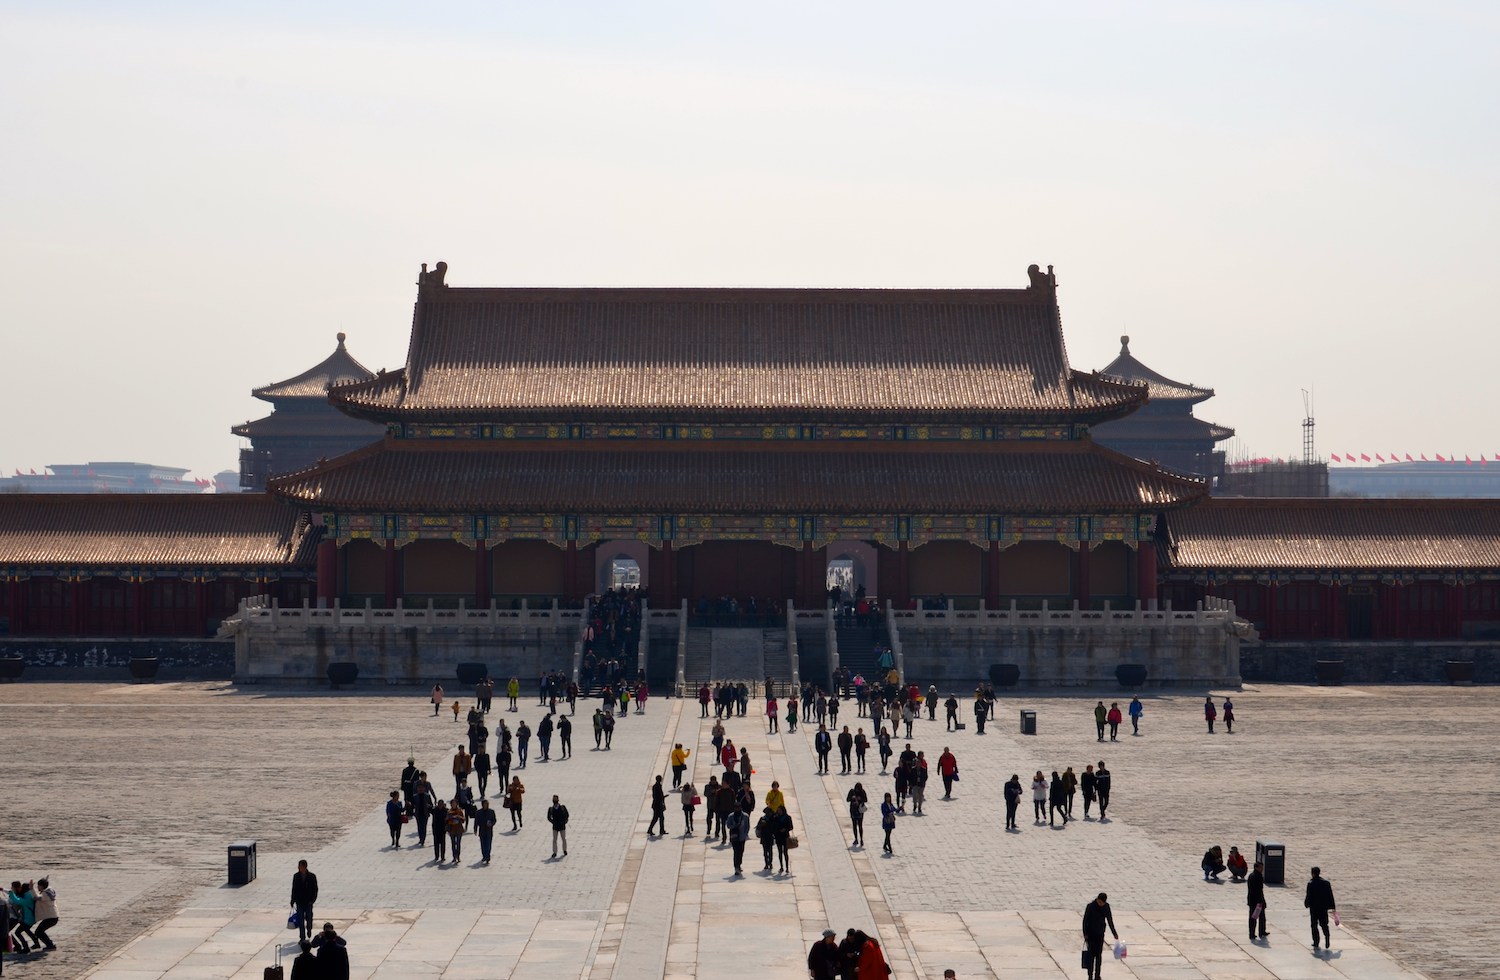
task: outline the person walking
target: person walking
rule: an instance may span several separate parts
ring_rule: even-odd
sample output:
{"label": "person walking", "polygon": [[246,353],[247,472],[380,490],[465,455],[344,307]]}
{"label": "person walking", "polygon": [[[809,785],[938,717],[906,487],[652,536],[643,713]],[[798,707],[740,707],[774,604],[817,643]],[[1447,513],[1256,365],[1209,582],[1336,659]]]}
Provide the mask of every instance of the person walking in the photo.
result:
{"label": "person walking", "polygon": [[562,856],[566,858],[568,851],[566,830],[569,819],[569,813],[566,807],[560,803],[560,797],[554,793],[552,800],[552,804],[545,815],[552,829],[552,857],[556,859],[559,841],[562,846]]}
{"label": "person walking", "polygon": [[1111,775],[1102,759],[1098,764],[1095,776],[1095,790],[1099,807],[1099,819],[1102,821],[1106,819],[1106,812],[1110,801]]}
{"label": "person walking", "polygon": [[1065,798],[1064,812],[1068,820],[1072,820],[1072,807],[1078,784],[1078,778],[1071,767],[1067,767],[1062,776]]}
{"label": "person walking", "polygon": [[455,866],[459,864],[461,856],[461,847],[462,839],[466,831],[468,822],[467,814],[462,800],[455,797],[449,808],[447,820],[447,828],[452,854],[452,862]]}
{"label": "person walking", "polygon": [[491,755],[483,749],[472,757],[473,771],[477,781],[481,799],[485,799],[487,792],[487,786],[492,769]]}
{"label": "person walking", "polygon": [[557,725],[561,758],[566,759],[571,758],[572,752],[571,736],[573,726],[568,716],[560,716]]}
{"label": "person walking", "polygon": [[1132,734],[1139,735],[1139,723],[1144,710],[1138,696],[1133,698],[1128,708],[1128,712],[1131,719],[1133,729]]}
{"label": "person walking", "polygon": [[928,712],[929,720],[935,721],[936,710],[938,705],[939,692],[935,684],[929,686],[924,699]]}
{"label": "person walking", "polygon": [[518,764],[516,768],[526,768],[530,738],[533,731],[528,727],[525,721],[521,720],[516,730],[515,736]]}
{"label": "person walking", "polygon": [[814,737],[814,746],[817,756],[819,774],[827,774],[829,770],[829,757],[833,745],[832,738],[824,724],[820,724],[817,732]]}
{"label": "person walking", "polygon": [[976,693],[976,696],[973,709],[974,713],[976,728],[976,734],[984,734],[984,727],[988,714],[989,705],[981,693]]}
{"label": "person walking", "polygon": [[1101,700],[1097,704],[1094,710],[1094,716],[1096,723],[1097,735],[1100,742],[1104,741],[1104,734],[1107,721],[1108,711]]}
{"label": "person walking", "polygon": [[483,864],[489,865],[491,858],[494,829],[497,822],[497,815],[490,806],[489,801],[484,799],[474,817],[474,829],[479,842]]}
{"label": "person walking", "polygon": [[1088,980],[1101,980],[1102,956],[1105,939],[1105,930],[1106,926],[1117,941],[1119,937],[1112,918],[1112,911],[1107,901],[1107,894],[1101,891],[1094,900],[1084,909],[1082,920],[1082,931],[1089,957],[1088,969]]}
{"label": "person walking", "polygon": [[434,852],[434,861],[440,866],[445,862],[447,850],[447,826],[449,814],[449,809],[446,801],[440,798],[435,801],[430,813]]}
{"label": "person walking", "polygon": [[849,809],[853,835],[853,846],[864,846],[864,835],[863,830],[864,816],[867,811],[868,795],[860,782],[856,782],[854,786],[846,795],[846,799]]}
{"label": "person walking", "polygon": [[946,745],[938,761],[938,767],[944,786],[944,799],[951,799],[953,782],[958,779],[958,770],[956,758]]}
{"label": "person walking", "polygon": [[686,767],[687,758],[691,755],[691,750],[686,750],[679,741],[670,754],[670,760],[673,773],[673,789],[679,789],[682,784],[682,777]]}
{"label": "person walking", "polygon": [[[739,794],[731,784],[728,778],[719,786],[713,798],[708,801],[717,826],[720,843],[727,841],[727,820],[738,804]],[[709,837],[713,835],[711,829]],[[753,795],[751,799],[753,807]]]}
{"label": "person walking", "polygon": [[1312,938],[1312,945],[1315,952],[1319,949],[1319,929],[1321,928],[1324,947],[1331,949],[1331,939],[1329,931],[1329,913],[1333,912],[1336,920],[1336,904],[1330,882],[1321,877],[1320,867],[1311,868],[1311,878],[1306,887],[1304,905],[1309,910]]}
{"label": "person walking", "polygon": [[1051,775],[1051,781],[1049,787],[1049,805],[1048,820],[1049,826],[1053,826],[1055,815],[1062,814],[1065,825],[1068,819],[1066,812],[1066,797],[1065,788],[1058,772],[1054,770]]}
{"label": "person walking", "polygon": [[784,805],[776,810],[773,819],[773,826],[780,873],[789,875],[790,871],[789,851],[791,838],[794,827],[792,819]]}
{"label": "person walking", "polygon": [[1047,814],[1048,786],[1047,781],[1040,769],[1035,774],[1032,784],[1034,811],[1034,823],[1039,824],[1043,822]]}
{"label": "person walking", "polygon": [[550,761],[550,748],[552,736],[555,726],[549,713],[539,725],[537,731],[537,735],[540,748],[540,761]]}
{"label": "person walking", "polygon": [[1249,910],[1249,938],[1252,943],[1257,940],[1257,925],[1259,930],[1259,939],[1263,940],[1267,938],[1266,912],[1267,907],[1264,884],[1264,865],[1258,860],[1247,880],[1246,903]]}
{"label": "person walking", "polygon": [[704,718],[708,717],[708,706],[711,700],[712,692],[706,683],[701,685],[698,691],[698,700],[700,704],[700,717]]}
{"label": "person walking", "polygon": [[884,727],[879,727],[877,738],[881,763],[881,770],[882,774],[886,773],[889,760],[892,755],[891,740],[890,735]]}
{"label": "person walking", "polygon": [[1091,764],[1086,766],[1085,772],[1082,776],[1080,782],[1084,805],[1084,820],[1090,820],[1089,811],[1095,800],[1096,796],[1097,778],[1094,771],[1094,766]]}
{"label": "person walking", "polygon": [[509,710],[513,712],[518,711],[518,700],[520,689],[519,679],[514,676],[508,681],[506,690],[509,704]]}
{"label": "person walking", "polygon": [[604,740],[604,750],[612,750],[612,738],[616,725],[616,718],[612,712],[606,711],[602,720],[602,725]]}
{"label": "person walking", "polygon": [[768,694],[766,701],[766,712],[768,727],[768,733],[779,733],[779,729],[778,724],[779,718],[778,714],[779,708],[778,702],[774,695]]}
{"label": "person walking", "polygon": [[1226,696],[1223,703],[1222,710],[1222,716],[1226,732],[1232,734],[1234,721],[1233,704],[1230,698]]}
{"label": "person walking", "polygon": [[762,846],[764,861],[764,871],[771,872],[772,868],[773,853],[775,846],[775,833],[774,820],[776,811],[767,805],[756,825],[756,835]]}
{"label": "person walking", "polygon": [[399,798],[399,791],[393,790],[385,805],[385,815],[390,837],[390,846],[395,849],[400,849],[400,840],[401,828],[405,819],[405,809]]}
{"label": "person walking", "polygon": [[512,818],[513,830],[523,829],[523,798],[526,790],[519,777],[515,775],[506,789],[506,804]]}
{"label": "person walking", "polygon": [[1207,726],[1208,733],[1213,735],[1215,721],[1217,717],[1217,710],[1214,704],[1211,696],[1206,698],[1204,705],[1204,716]]}
{"label": "person walking", "polygon": [[913,804],[913,815],[922,815],[925,798],[925,788],[928,777],[928,771],[924,754],[919,752],[917,760],[909,767],[908,774],[909,791]]}
{"label": "person walking", "polygon": [[1112,702],[1110,709],[1107,715],[1107,719],[1110,731],[1109,734],[1110,741],[1116,741],[1119,727],[1123,719],[1122,714],[1117,702]]}
{"label": "person walking", "polygon": [[464,746],[460,744],[452,763],[452,772],[455,783],[455,789],[473,771],[472,758],[465,750]]}
{"label": "person walking", "polygon": [[753,774],[753,769],[747,748],[741,747],[739,751],[739,774],[742,781],[748,782]]}
{"label": "person walking", "polygon": [[602,709],[596,709],[592,718],[596,749],[597,751],[601,746],[603,731],[603,724],[604,714]]}
{"label": "person walking", "polygon": [[19,948],[18,952],[24,956],[34,949],[40,949],[42,945],[38,937],[34,934],[33,927],[36,921],[35,910],[35,899],[32,882],[23,883],[14,880],[4,900],[9,907],[10,934]]}
{"label": "person walking", "polygon": [[318,881],[316,875],[309,870],[306,859],[298,861],[298,869],[293,877],[290,896],[290,903],[298,916],[299,939],[313,937],[313,910],[318,897]]}
{"label": "person walking", "polygon": [[663,785],[663,779],[662,775],[657,775],[651,788],[652,800],[651,805],[653,816],[648,828],[648,837],[652,836],[654,828],[660,825],[660,835],[664,837],[666,833],[665,820],[666,800],[665,795],[666,791]]}
{"label": "person walking", "polygon": [[861,726],[858,730],[853,742],[855,752],[856,772],[862,775],[865,771],[866,758],[869,745],[869,741]]}
{"label": "person walking", "polygon": [[431,699],[434,709],[434,716],[439,715],[444,699],[444,690],[441,684],[435,684],[432,690]]}
{"label": "person walking", "polygon": [[852,753],[854,741],[848,726],[844,726],[838,737],[837,742],[841,758],[841,774],[847,774],[851,772],[852,766]]}
{"label": "person walking", "polygon": [[893,849],[891,841],[891,835],[896,825],[896,816],[897,808],[892,801],[891,793],[885,793],[881,808],[881,825],[884,833],[883,852],[889,854],[893,854]]}
{"label": "person walking", "polygon": [[1013,774],[1011,778],[1004,786],[1004,800],[1006,808],[1006,830],[1018,830],[1016,822],[1016,814],[1023,790],[1018,774]]}
{"label": "person walking", "polygon": [[697,790],[690,778],[686,783],[678,788],[685,822],[685,836],[690,836],[694,833],[693,818],[696,806]]}
{"label": "person walking", "polygon": [[742,807],[736,804],[733,810],[720,822],[727,826],[728,838],[732,850],[733,858],[734,876],[743,876],[742,866],[745,847],[750,835],[750,820]]}
{"label": "person walking", "polygon": [[42,878],[36,882],[31,892],[34,899],[33,916],[36,924],[33,929],[34,937],[41,942],[43,949],[47,951],[57,950],[57,946],[48,935],[48,931],[59,923],[59,919],[56,904],[56,893],[50,886],[49,878]]}

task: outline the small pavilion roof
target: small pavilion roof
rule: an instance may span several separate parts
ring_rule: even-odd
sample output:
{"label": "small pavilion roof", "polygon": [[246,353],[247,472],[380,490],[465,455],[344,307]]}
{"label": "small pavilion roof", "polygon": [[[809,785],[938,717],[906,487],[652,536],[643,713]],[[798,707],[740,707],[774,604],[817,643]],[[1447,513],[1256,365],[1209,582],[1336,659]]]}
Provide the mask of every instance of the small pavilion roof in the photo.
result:
{"label": "small pavilion roof", "polygon": [[1144,365],[1131,354],[1128,346],[1130,339],[1127,335],[1121,337],[1121,352],[1113,361],[1098,373],[1102,376],[1130,384],[1147,384],[1151,401],[1178,400],[1193,404],[1207,400],[1215,395],[1213,389],[1203,388],[1169,379]]}
{"label": "small pavilion roof", "polygon": [[0,494],[0,566],[65,566],[200,567],[300,565],[311,562],[323,529],[310,525],[307,515],[265,494],[221,494],[171,495],[94,493],[90,494]]}
{"label": "small pavilion roof", "polygon": [[374,378],[375,374],[367,369],[349,354],[345,346],[346,335],[341,331],[337,336],[336,350],[318,364],[296,376],[277,383],[254,389],[251,395],[266,401],[291,398],[315,398],[321,400],[326,399],[328,390],[332,385],[363,381]]}
{"label": "small pavilion roof", "polygon": [[1500,567],[1500,499],[1212,498],[1193,508],[1169,514],[1166,521],[1172,566],[1187,570],[1297,571],[1308,572],[1321,570],[1446,572]]}

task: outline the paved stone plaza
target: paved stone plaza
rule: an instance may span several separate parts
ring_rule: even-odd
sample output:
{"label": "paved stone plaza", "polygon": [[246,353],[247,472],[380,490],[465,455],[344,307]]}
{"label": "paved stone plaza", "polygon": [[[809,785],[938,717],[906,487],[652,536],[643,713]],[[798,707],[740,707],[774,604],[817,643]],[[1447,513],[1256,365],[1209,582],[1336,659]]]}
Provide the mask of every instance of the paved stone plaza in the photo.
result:
{"label": "paved stone plaza", "polygon": [[[943,733],[943,722],[918,721],[911,742],[933,762],[946,743],[957,753],[962,777],[950,802],[933,778],[924,816],[903,816],[893,836],[895,855],[881,856],[877,816],[866,818],[873,847],[852,850],[844,795],[855,776],[817,775],[810,727],[767,737],[760,716],[728,722],[728,736],[751,753],[759,794],[779,779],[801,839],[789,876],[762,873],[758,843],[749,842],[743,879],[733,879],[729,848],[706,839],[702,808],[695,837],[684,837],[681,807],[668,805],[668,836],[647,839],[648,785],[675,740],[694,747],[692,778],[701,788],[711,773],[710,727],[695,703],[658,699],[619,724],[611,752],[596,752],[582,706],[574,760],[532,764],[518,773],[528,788],[525,829],[512,835],[503,810],[492,866],[482,867],[471,835],[459,865],[434,866],[430,849],[390,849],[379,809],[410,749],[443,789],[460,728],[449,710],[435,720],[422,695],[313,694],[195,685],[22,684],[0,688],[0,732],[12,752],[16,783],[0,848],[5,878],[50,876],[60,895],[59,953],[5,963],[16,977],[259,978],[285,931],[287,881],[300,856],[320,875],[319,920],[332,920],[348,938],[356,977],[654,977],[805,976],[804,953],[826,925],[878,933],[898,977],[1077,977],[1079,909],[1097,890],[1108,890],[1130,956],[1105,974],[1151,978],[1477,977],[1497,971],[1479,856],[1493,851],[1499,835],[1485,807],[1500,787],[1485,733],[1500,717],[1485,688],[1266,689],[1238,692],[1236,733],[1206,734],[1197,696],[1148,697],[1141,737],[1097,743],[1087,696],[1007,698],[987,735]],[[1035,827],[1024,804],[1018,833],[1003,833],[1002,779],[1101,759],[1115,772],[1110,820]],[[1287,843],[1290,887],[1271,890],[1271,943],[1246,943],[1242,885],[1203,883],[1197,857],[1212,843],[1250,849],[1258,835]],[[1333,956],[1313,959],[1300,898],[1307,867],[1316,862],[1333,882],[1347,929],[1336,930]],[[260,840],[260,879],[241,889],[224,885],[224,846],[242,836]],[[543,812],[555,792],[570,806],[569,857],[553,861]],[[892,786],[873,752],[863,782],[873,801]],[[1039,736],[1019,736],[1014,713],[1023,706],[1039,711]],[[518,717],[536,724],[539,709],[523,700]],[[850,704],[840,721],[869,729]]]}

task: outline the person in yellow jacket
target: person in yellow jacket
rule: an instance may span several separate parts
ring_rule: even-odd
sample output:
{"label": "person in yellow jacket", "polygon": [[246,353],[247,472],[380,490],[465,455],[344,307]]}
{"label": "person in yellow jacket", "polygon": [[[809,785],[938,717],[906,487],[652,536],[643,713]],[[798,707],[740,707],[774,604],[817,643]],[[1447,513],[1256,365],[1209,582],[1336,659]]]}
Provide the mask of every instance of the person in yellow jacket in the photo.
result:
{"label": "person in yellow jacket", "polygon": [[686,750],[681,743],[676,743],[674,748],[670,755],[670,759],[674,777],[673,788],[676,789],[680,788],[687,758],[691,755],[691,750]]}
{"label": "person in yellow jacket", "polygon": [[517,701],[520,689],[520,684],[518,678],[513,676],[509,681],[507,685],[507,692],[509,703],[509,708],[512,712],[518,710]]}
{"label": "person in yellow jacket", "polygon": [[774,814],[785,806],[785,797],[779,786],[779,782],[773,780],[771,788],[766,794],[765,803]]}

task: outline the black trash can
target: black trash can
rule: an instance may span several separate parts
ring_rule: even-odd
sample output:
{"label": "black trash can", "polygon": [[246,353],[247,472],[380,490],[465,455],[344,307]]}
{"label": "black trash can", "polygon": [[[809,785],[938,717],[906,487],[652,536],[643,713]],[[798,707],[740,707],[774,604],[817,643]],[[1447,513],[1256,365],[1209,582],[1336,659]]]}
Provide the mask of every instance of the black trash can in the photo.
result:
{"label": "black trash can", "polygon": [[246,885],[257,877],[257,842],[253,840],[243,840],[235,842],[228,847],[228,883],[232,886]]}
{"label": "black trash can", "polygon": [[1263,863],[1264,867],[1263,872],[1265,885],[1285,885],[1285,850],[1284,845],[1278,842],[1257,840],[1255,853],[1257,862]]}
{"label": "black trash can", "polygon": [[1020,710],[1020,733],[1026,735],[1036,735],[1036,711]]}

